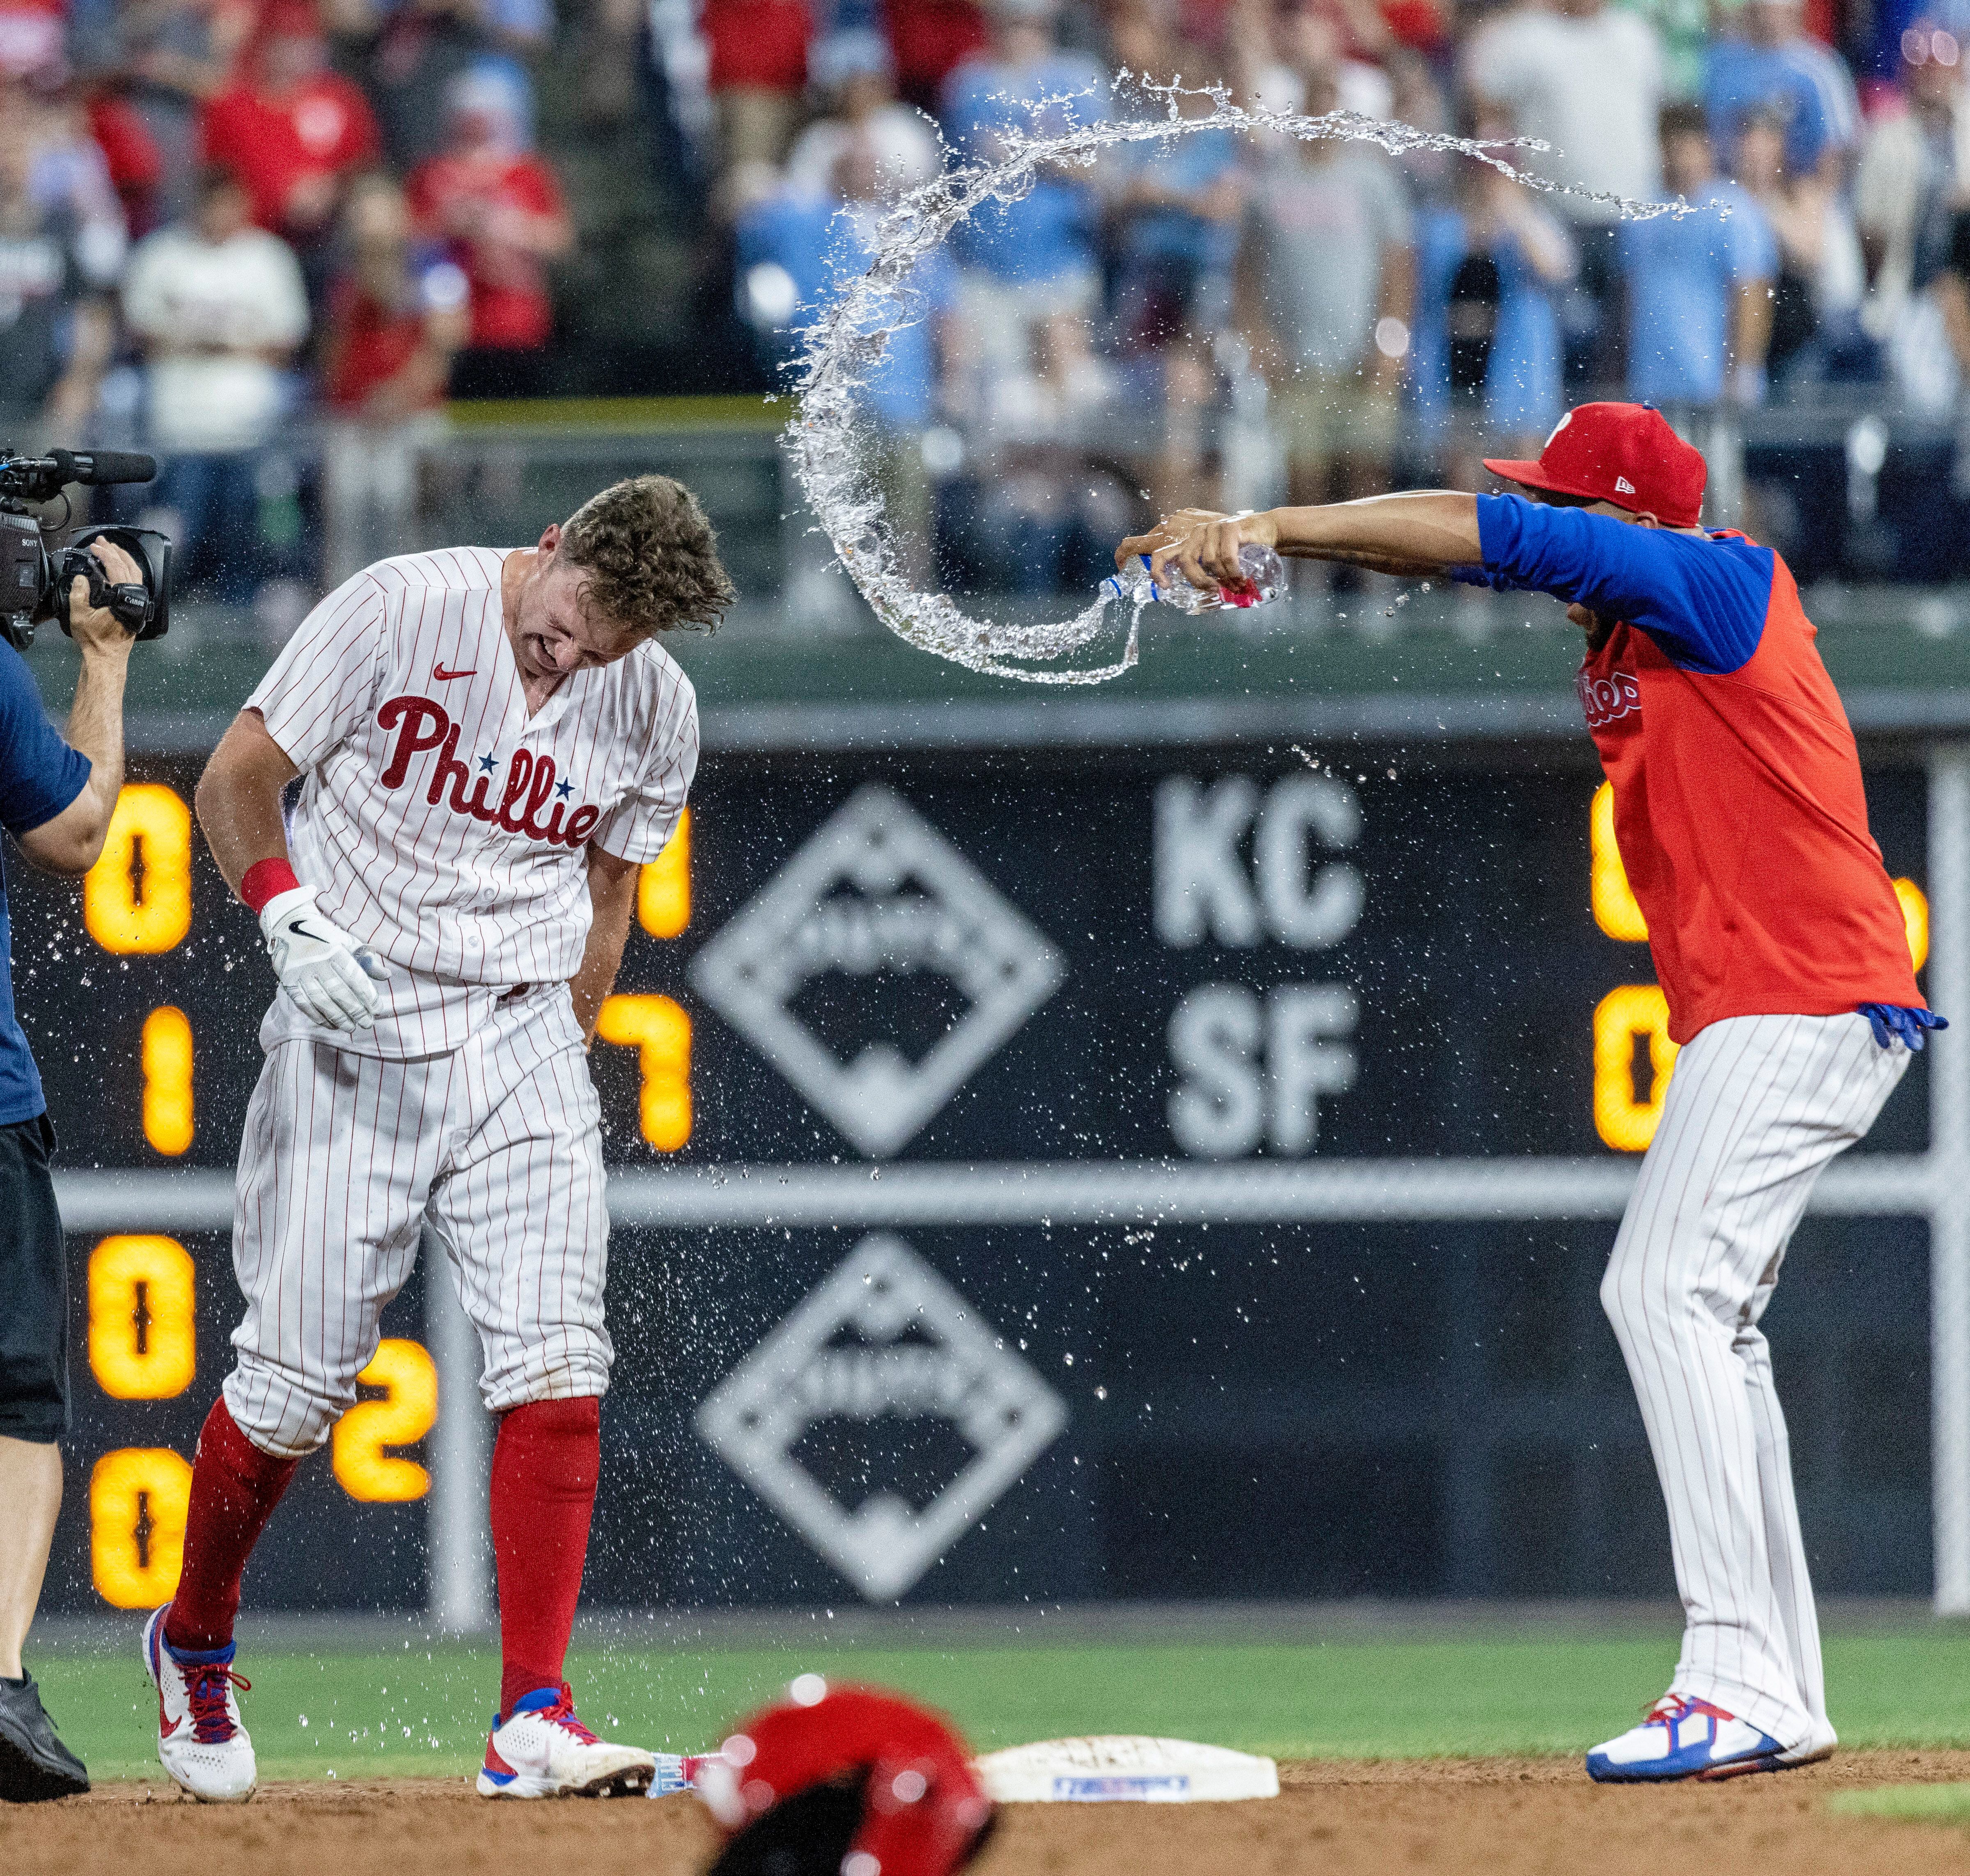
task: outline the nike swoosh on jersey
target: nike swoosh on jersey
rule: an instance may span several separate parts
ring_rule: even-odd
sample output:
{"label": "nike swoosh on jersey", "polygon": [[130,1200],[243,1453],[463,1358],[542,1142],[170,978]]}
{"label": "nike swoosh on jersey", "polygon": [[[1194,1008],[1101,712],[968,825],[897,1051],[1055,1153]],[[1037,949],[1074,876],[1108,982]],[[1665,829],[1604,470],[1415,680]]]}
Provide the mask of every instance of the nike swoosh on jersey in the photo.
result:
{"label": "nike swoosh on jersey", "polygon": [[447,670],[440,664],[434,665],[433,674],[434,680],[444,681],[476,675],[476,669]]}

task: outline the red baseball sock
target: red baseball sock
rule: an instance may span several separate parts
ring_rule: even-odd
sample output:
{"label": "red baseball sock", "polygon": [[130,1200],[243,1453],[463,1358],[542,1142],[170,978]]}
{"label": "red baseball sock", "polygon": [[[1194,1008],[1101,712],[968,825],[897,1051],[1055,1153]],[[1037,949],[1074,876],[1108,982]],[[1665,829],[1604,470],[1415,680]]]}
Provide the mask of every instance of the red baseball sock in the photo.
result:
{"label": "red baseball sock", "polygon": [[518,1699],[544,1686],[559,1686],[579,1595],[600,1469],[600,1400],[591,1397],[532,1402],[506,1413],[499,1429],[491,1468],[490,1516],[496,1566],[502,1653],[500,1713],[509,1713]]}
{"label": "red baseball sock", "polygon": [[198,1442],[190,1493],[182,1574],[164,1625],[165,1639],[176,1647],[198,1650],[223,1650],[232,1640],[244,1564],[300,1462],[262,1452],[239,1429],[221,1396],[208,1415]]}

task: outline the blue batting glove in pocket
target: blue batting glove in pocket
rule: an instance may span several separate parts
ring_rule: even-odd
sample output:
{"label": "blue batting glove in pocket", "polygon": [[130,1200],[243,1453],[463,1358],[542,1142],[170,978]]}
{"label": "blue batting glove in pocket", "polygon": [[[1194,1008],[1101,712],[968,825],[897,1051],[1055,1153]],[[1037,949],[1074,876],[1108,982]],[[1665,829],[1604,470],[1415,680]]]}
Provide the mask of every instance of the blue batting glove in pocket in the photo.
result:
{"label": "blue batting glove in pocket", "polygon": [[1925,1047],[1925,1032],[1932,1029],[1940,1030],[1949,1027],[1948,1020],[1924,1008],[1913,1008],[1871,1003],[1858,1006],[1858,1012],[1868,1018],[1877,1043],[1885,1050],[1898,1038],[1912,1051],[1920,1052]]}

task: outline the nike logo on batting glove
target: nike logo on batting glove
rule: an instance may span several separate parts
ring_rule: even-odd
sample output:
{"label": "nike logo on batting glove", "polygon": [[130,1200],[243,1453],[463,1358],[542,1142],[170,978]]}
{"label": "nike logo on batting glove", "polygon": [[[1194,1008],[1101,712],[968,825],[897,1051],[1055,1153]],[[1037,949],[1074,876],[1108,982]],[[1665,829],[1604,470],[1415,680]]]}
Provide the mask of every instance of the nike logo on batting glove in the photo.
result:
{"label": "nike logo on batting glove", "polygon": [[278,895],[262,908],[262,925],[281,987],[303,1017],[317,1026],[346,1032],[372,1026],[379,996],[375,984],[388,976],[387,967],[372,953],[319,914],[314,890],[302,886]]}

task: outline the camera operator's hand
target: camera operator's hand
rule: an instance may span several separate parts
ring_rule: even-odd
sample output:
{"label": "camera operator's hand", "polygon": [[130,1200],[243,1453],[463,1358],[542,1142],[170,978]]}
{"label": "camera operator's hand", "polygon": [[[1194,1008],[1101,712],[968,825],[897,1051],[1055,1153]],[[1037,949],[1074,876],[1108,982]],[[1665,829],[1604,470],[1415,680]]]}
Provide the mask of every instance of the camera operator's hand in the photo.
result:
{"label": "camera operator's hand", "polygon": [[262,906],[259,919],[278,978],[294,1004],[308,1019],[327,1027],[348,1032],[371,1026],[379,994],[375,984],[388,978],[387,966],[318,912],[314,890],[300,886],[276,895]]}
{"label": "camera operator's hand", "polygon": [[[136,641],[135,636],[107,607],[93,607],[88,602],[88,581],[79,577],[72,583],[70,595],[70,632],[85,655],[106,653],[126,658]],[[89,551],[101,564],[112,585],[143,584],[143,571],[127,551],[106,540],[99,539],[90,544]]]}
{"label": "camera operator's hand", "polygon": [[[68,720],[66,740],[89,760],[88,774],[80,792],[54,818],[17,836],[27,857],[44,870],[71,876],[87,872],[100,857],[121,790],[124,769],[122,702],[134,636],[109,610],[88,604],[88,581],[78,578],[70,591],[71,634],[82,652],[82,666]],[[127,551],[100,539],[90,545],[112,584],[141,583],[141,571]]]}

